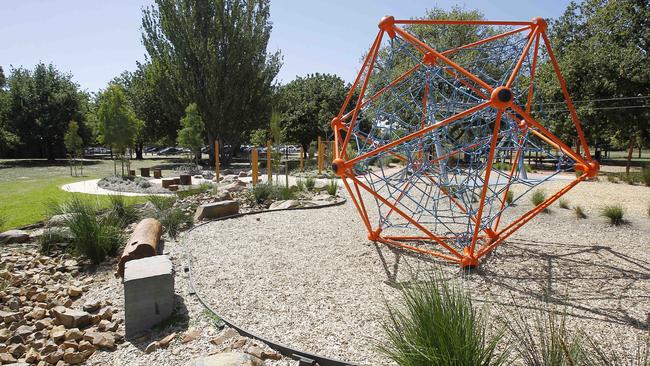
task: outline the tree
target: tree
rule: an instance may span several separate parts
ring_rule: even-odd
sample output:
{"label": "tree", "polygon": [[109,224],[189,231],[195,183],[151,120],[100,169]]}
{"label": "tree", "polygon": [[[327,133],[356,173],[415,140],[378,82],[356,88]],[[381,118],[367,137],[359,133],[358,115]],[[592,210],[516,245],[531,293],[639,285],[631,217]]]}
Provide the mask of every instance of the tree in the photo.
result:
{"label": "tree", "polygon": [[339,109],[344,102],[349,88],[341,78],[335,75],[317,73],[303,78],[299,77],[280,88],[279,107],[278,109],[282,116],[281,122],[285,136],[288,140],[297,142],[302,146],[305,158],[310,144],[319,136],[326,137],[331,130],[331,121],[336,115]]}
{"label": "tree", "polygon": [[[156,0],[156,5],[144,10],[142,24],[144,45],[153,63],[159,63],[172,80],[174,89],[180,91],[183,100],[195,101],[206,127],[213,162],[214,158],[213,146],[216,139],[222,149],[226,144],[236,145],[252,131],[268,121],[271,111],[272,83],[280,68],[280,53],[267,54],[267,47],[272,26],[269,20],[269,0]],[[230,157],[222,150],[222,158],[226,163]]]}
{"label": "tree", "polygon": [[11,131],[8,120],[9,110],[9,92],[5,90],[6,80],[2,67],[0,65],[0,154],[13,147],[19,143],[19,139],[17,135]]}
{"label": "tree", "polygon": [[191,103],[185,110],[185,115],[181,120],[182,129],[178,131],[177,141],[179,145],[190,149],[194,157],[195,162],[198,164],[198,159],[200,159],[201,153],[201,149],[204,145],[204,135],[205,127],[202,119],[198,111],[196,103]]}
{"label": "tree", "polygon": [[[561,17],[551,23],[550,34],[552,46],[561,68],[567,87],[571,94],[586,102],[577,103],[577,111],[590,143],[601,143],[624,147],[628,150],[627,169],[628,174],[635,142],[647,135],[650,110],[642,105],[638,97],[650,95],[650,49],[650,5],[647,1],[625,0],[586,0],[580,4],[571,3]],[[539,80],[547,81],[541,85],[544,100],[551,103],[563,100],[559,84],[551,82],[552,66],[548,62],[540,67]],[[555,118],[554,128],[566,131],[570,120]]]}
{"label": "tree", "polygon": [[253,146],[257,147],[266,145],[265,144],[268,139],[268,133],[267,129],[257,129],[250,132],[250,142]]}
{"label": "tree", "polygon": [[[79,134],[79,124],[75,121],[71,121],[68,125],[68,129],[64,136],[64,143],[69,156],[70,156],[70,169],[71,177],[73,174],[73,166],[74,168],[74,175],[77,176],[77,158],[83,158],[83,150],[84,144],[83,140]],[[80,160],[81,175],[83,175],[83,160]]]}
{"label": "tree", "polygon": [[[99,106],[97,112],[97,117],[99,128],[100,141],[105,144],[110,146],[113,150],[120,158],[122,165],[122,174],[124,177],[124,163],[126,156],[126,149],[133,146],[138,127],[142,122],[138,120],[129,105],[123,87],[117,84],[110,84],[106,90],[99,95]],[[115,164],[114,166],[115,175],[117,174]]]}
{"label": "tree", "polygon": [[68,122],[72,120],[78,121],[81,130],[84,130],[85,113],[84,108],[88,96],[78,90],[78,86],[71,79],[71,75],[59,72],[53,65],[47,65],[40,63],[31,71],[22,68],[12,69],[8,81],[8,99],[6,109],[6,124],[10,130],[17,134],[23,147],[28,149],[34,147],[40,148],[40,155],[52,160],[58,155],[63,154],[63,137],[66,131]]}
{"label": "tree", "polygon": [[137,69],[133,72],[126,71],[112,81],[123,86],[131,107],[135,113],[136,117],[145,123],[136,137],[135,148],[136,159],[142,159],[144,145],[150,143],[171,144],[175,141],[180,127],[179,122],[184,112],[184,103],[179,96],[180,93],[173,89],[171,81],[158,62],[149,62],[145,63],[137,63]]}

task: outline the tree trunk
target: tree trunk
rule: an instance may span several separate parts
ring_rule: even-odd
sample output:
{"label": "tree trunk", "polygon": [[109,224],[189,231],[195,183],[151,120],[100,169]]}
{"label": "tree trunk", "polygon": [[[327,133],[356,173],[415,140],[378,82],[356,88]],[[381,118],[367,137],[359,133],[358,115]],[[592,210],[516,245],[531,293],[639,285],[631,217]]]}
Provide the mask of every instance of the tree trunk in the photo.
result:
{"label": "tree trunk", "polygon": [[216,160],[215,157],[215,138],[213,134],[209,132],[208,133],[208,144],[209,164],[212,167],[216,166],[215,165]]}
{"label": "tree trunk", "polygon": [[639,142],[638,149],[638,158],[641,159],[642,157],[642,147],[640,143]]}
{"label": "tree trunk", "polygon": [[628,153],[626,163],[626,174],[629,178],[629,176],[631,161],[632,157],[634,148],[634,136],[631,136],[628,145]]}
{"label": "tree trunk", "polygon": [[303,158],[305,161],[308,160],[308,157],[309,143],[302,143],[301,145],[303,149]]}
{"label": "tree trunk", "polygon": [[135,148],[136,156],[135,160],[143,160],[143,143],[137,143]]}

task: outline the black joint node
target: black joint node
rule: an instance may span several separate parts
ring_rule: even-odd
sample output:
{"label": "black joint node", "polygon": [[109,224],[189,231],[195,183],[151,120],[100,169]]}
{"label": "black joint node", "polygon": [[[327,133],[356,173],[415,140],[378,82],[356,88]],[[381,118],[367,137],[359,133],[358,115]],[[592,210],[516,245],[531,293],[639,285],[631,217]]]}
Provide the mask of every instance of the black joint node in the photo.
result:
{"label": "black joint node", "polygon": [[513,99],[513,95],[511,91],[508,89],[500,89],[497,94],[499,101],[506,103],[512,100]]}
{"label": "black joint node", "polygon": [[332,170],[335,174],[338,173],[338,166],[335,164],[331,164],[331,168]]}

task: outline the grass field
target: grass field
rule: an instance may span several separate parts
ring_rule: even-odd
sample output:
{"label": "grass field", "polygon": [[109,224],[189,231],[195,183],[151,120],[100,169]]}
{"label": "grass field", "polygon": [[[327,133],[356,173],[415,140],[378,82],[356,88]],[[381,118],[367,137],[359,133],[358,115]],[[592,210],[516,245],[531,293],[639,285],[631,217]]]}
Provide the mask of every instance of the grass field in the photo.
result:
{"label": "grass field", "polygon": [[[101,178],[113,173],[113,162],[109,160],[97,160],[89,161],[84,167],[84,176],[76,177],[71,177],[69,168],[64,160],[49,164],[43,160],[6,160],[0,162],[0,216],[4,217],[5,224],[0,226],[0,231],[35,223],[46,218],[48,204],[53,201],[61,201],[73,194],[63,191],[60,187],[65,184],[83,180]],[[131,168],[136,170],[142,167],[151,167],[155,165],[177,162],[178,158],[165,159],[165,160],[149,158],[141,161],[132,161]],[[103,204],[108,202],[108,196],[81,195],[90,199],[96,199]],[[141,202],[145,199],[140,197],[127,197],[127,202]]]}

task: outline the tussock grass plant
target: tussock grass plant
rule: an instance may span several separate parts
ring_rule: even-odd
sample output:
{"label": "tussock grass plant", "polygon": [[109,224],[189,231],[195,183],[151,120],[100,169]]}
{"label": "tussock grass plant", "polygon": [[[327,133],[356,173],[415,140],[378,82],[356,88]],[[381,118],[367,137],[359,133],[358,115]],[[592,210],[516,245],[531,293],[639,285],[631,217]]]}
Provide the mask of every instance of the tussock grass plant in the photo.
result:
{"label": "tussock grass plant", "polygon": [[645,166],[642,170],[641,174],[643,183],[647,186],[650,187],[650,166]]}
{"label": "tussock grass plant", "polygon": [[578,219],[583,219],[587,218],[587,216],[582,207],[578,205],[574,207],[574,211]]}
{"label": "tussock grass plant", "polygon": [[440,365],[504,365],[507,358],[507,352],[498,352],[497,347],[503,337],[503,333],[499,332],[494,336],[488,336],[486,330],[486,322],[481,313],[475,309],[469,296],[460,286],[443,279],[442,274],[438,271],[426,280],[415,283],[411,286],[402,288],[401,304],[389,305],[389,318],[383,325],[388,341],[384,344],[379,346],[379,350],[401,366]]}
{"label": "tussock grass plant", "polygon": [[108,255],[112,256],[116,254],[119,247],[125,240],[125,236],[122,230],[122,226],[123,222],[117,218],[114,214],[108,214],[100,215],[97,203],[84,200],[75,195],[70,199],[59,204],[52,204],[52,211],[58,214],[68,214],[66,220],[66,225],[70,230],[72,238],[71,242],[76,253],[86,256],[95,264],[101,263]]}
{"label": "tussock grass plant", "polygon": [[618,183],[618,179],[616,175],[610,174],[608,174],[607,177],[607,181],[611,183]]}
{"label": "tussock grass plant", "polygon": [[131,223],[136,222],[139,218],[139,213],[135,206],[126,203],[124,196],[120,195],[109,195],[109,210],[108,215],[112,215],[114,220],[121,223],[121,226],[124,227]]}
{"label": "tussock grass plant", "polygon": [[334,196],[335,196],[338,190],[338,185],[337,180],[333,179],[329,181],[329,182],[325,187],[325,189],[329,195]]}
{"label": "tussock grass plant", "polygon": [[197,187],[184,190],[180,190],[176,192],[176,195],[180,198],[184,198],[192,196],[198,194],[207,192],[212,190],[213,189],[213,185],[209,183],[203,183]]}
{"label": "tussock grass plant", "polygon": [[615,225],[619,225],[623,223],[624,211],[623,207],[619,204],[614,204],[612,205],[608,205],[604,206],[601,210],[601,216],[607,218],[611,224]]}
{"label": "tussock grass plant", "polygon": [[312,177],[308,177],[305,182],[305,187],[308,189],[306,190],[312,191],[315,187],[315,179]]}
{"label": "tussock grass plant", "polygon": [[159,220],[165,231],[172,238],[176,239],[178,235],[182,230],[183,228],[191,226],[193,223],[193,217],[182,210],[178,208],[171,208],[163,211],[158,211],[155,218]]}
{"label": "tussock grass plant", "polygon": [[302,179],[298,179],[296,183],[296,187],[297,191],[301,192],[305,190],[305,184]]}
{"label": "tussock grass plant", "polygon": [[509,190],[506,195],[506,202],[509,206],[510,205],[512,204],[514,200],[514,196],[515,196],[513,191],[511,190]]}
{"label": "tussock grass plant", "polygon": [[71,238],[63,232],[64,228],[51,228],[43,231],[42,235],[38,237],[37,241],[39,248],[40,253],[45,255],[49,255],[57,244],[70,242]]}
{"label": "tussock grass plant", "polygon": [[565,209],[570,209],[569,205],[569,201],[568,200],[564,198],[560,198],[558,202],[559,207]]}
{"label": "tussock grass plant", "polygon": [[548,306],[535,310],[533,314],[523,311],[524,307],[515,306],[513,311],[509,311],[503,319],[509,334],[510,340],[517,357],[527,366],[553,366],[586,365],[588,344],[586,334],[580,330],[575,331],[566,324],[567,312],[554,306]]}
{"label": "tussock grass plant", "polygon": [[546,199],[546,194],[544,190],[542,189],[538,189],[533,192],[533,193],[531,197],[531,202],[536,206],[537,206],[543,203]]}
{"label": "tussock grass plant", "polygon": [[172,196],[150,195],[147,198],[148,201],[152,203],[155,208],[155,209],[160,210],[159,211],[168,209],[172,207],[176,199]]}

